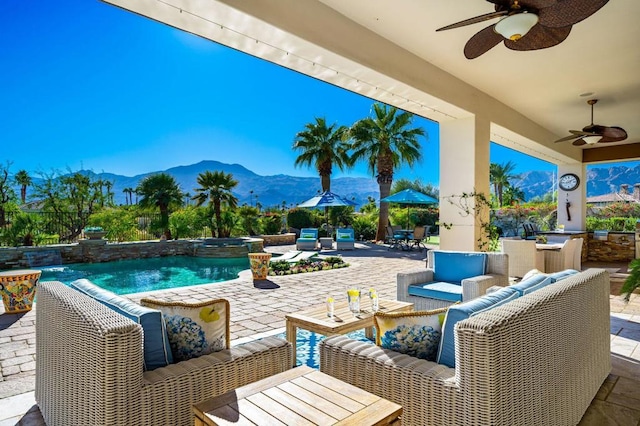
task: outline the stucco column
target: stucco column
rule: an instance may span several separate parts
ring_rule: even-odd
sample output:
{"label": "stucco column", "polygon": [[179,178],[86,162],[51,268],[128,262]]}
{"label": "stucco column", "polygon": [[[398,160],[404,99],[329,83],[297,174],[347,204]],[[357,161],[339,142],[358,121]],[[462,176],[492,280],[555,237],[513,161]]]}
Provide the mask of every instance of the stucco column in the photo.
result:
{"label": "stucco column", "polygon": [[[557,187],[558,193],[557,220],[558,225],[564,225],[564,230],[577,231],[582,231],[586,230],[586,167],[582,164],[574,164],[570,165],[562,165],[558,166],[558,179],[568,173],[572,173],[578,176],[580,180],[578,188],[572,191],[565,191]],[[566,205],[567,201],[570,203],[570,212],[571,220],[568,220]]]}
{"label": "stucco column", "polygon": [[459,196],[465,193],[483,193],[489,200],[490,130],[490,121],[482,117],[471,117],[440,123],[440,222],[452,225],[449,230],[440,225],[440,248],[446,250],[478,250],[479,244],[478,240],[482,237],[481,222],[488,222],[488,208],[481,209],[484,215],[480,218],[475,217],[474,199],[469,199],[471,209],[469,215],[459,204],[461,200]]}

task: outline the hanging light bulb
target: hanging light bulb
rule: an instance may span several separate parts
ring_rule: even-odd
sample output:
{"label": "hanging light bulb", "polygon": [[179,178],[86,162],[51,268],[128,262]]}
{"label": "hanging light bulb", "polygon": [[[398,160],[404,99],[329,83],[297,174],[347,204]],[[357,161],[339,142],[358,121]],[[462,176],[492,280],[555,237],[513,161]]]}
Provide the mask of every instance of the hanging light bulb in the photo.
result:
{"label": "hanging light bulb", "polygon": [[519,13],[508,16],[500,20],[494,27],[494,31],[509,40],[516,41],[528,33],[531,29],[538,21],[538,17],[535,13],[522,12],[524,13]]}

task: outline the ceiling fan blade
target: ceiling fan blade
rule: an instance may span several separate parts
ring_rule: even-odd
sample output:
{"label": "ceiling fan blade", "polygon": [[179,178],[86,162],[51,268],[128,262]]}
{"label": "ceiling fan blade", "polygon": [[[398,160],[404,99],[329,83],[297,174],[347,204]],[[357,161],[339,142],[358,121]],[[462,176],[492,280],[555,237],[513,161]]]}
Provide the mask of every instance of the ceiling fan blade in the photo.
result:
{"label": "ceiling fan blade", "polygon": [[609,0],[564,0],[558,2],[554,5],[539,10],[539,23],[546,27],[555,28],[559,28],[573,25],[585,19],[595,13],[606,4]]}
{"label": "ceiling fan blade", "polygon": [[558,0],[520,0],[519,2],[523,7],[528,9],[531,8],[538,9],[538,10],[552,6],[558,2]]}
{"label": "ceiling fan blade", "polygon": [[583,139],[579,139],[571,143],[575,146],[580,146],[588,144],[583,140]]}
{"label": "ceiling fan blade", "polygon": [[571,31],[571,26],[559,28],[547,28],[538,23],[523,37],[517,41],[505,40],[505,46],[512,50],[522,51],[535,50],[547,48],[557,45],[566,39]]}
{"label": "ceiling fan blade", "polygon": [[555,141],[554,140],[555,143],[562,142],[575,139],[582,136],[575,135],[571,135],[562,138]]}
{"label": "ceiling fan blade", "polygon": [[615,139],[615,141],[623,140],[627,138],[627,134],[625,130],[621,128],[616,126],[611,126],[613,127],[604,127],[604,129],[602,133],[603,134],[603,138],[610,139]]}
{"label": "ceiling fan blade", "polygon": [[571,133],[577,136],[595,136],[599,135],[598,133],[585,131],[584,132],[584,128],[583,131],[571,130],[568,131]]}
{"label": "ceiling fan blade", "polygon": [[489,50],[505,39],[501,35],[496,33],[493,29],[493,25],[490,26],[485,28],[477,33],[469,39],[464,48],[464,54],[467,59],[473,59],[478,57],[485,53]]}
{"label": "ceiling fan blade", "polygon": [[435,31],[442,31],[461,27],[477,23],[482,22],[508,14],[508,10],[504,10],[502,11],[498,11],[489,13],[471,18],[452,24],[446,26],[438,29]]}

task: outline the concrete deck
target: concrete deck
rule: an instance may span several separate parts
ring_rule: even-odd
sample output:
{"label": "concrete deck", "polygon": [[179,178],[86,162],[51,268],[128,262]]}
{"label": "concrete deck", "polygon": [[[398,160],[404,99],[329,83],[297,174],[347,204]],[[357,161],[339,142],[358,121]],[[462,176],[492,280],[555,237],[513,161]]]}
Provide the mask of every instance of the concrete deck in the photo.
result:
{"label": "concrete deck", "polygon": [[[356,244],[356,250],[339,252],[351,266],[343,269],[285,276],[271,277],[256,288],[248,271],[243,272],[238,279],[222,283],[155,292],[153,297],[171,300],[204,300],[214,298],[227,298],[231,304],[231,322],[232,344],[284,331],[284,314],[302,309],[312,304],[323,303],[327,296],[341,297],[347,284],[358,284],[365,288],[375,287],[382,298],[396,298],[396,272],[424,267],[425,252],[388,250],[385,246]],[[611,351],[613,370],[582,420],[581,425],[640,425],[640,295],[634,295],[628,304],[618,295],[620,281],[624,279],[627,264],[584,264],[583,268],[602,267],[610,271],[612,279],[611,314]],[[0,306],[0,426],[18,425],[40,425],[44,424],[34,399],[35,375],[35,310],[21,315],[5,314]],[[269,252],[282,253],[291,250],[293,246],[266,247]],[[134,301],[150,293],[129,295]],[[323,250],[322,255],[339,254],[335,251]]]}

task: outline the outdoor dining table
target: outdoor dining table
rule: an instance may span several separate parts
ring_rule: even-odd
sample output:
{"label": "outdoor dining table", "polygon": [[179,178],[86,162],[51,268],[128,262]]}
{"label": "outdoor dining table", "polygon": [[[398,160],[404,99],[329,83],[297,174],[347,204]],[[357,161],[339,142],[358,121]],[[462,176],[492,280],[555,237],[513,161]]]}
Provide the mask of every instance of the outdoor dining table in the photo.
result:
{"label": "outdoor dining table", "polygon": [[411,248],[409,244],[409,240],[411,235],[414,231],[414,229],[400,229],[395,231],[395,232],[399,234],[403,234],[404,238],[404,242],[402,243],[398,243],[397,246],[403,250],[411,250]]}
{"label": "outdoor dining table", "polygon": [[542,269],[541,272],[546,272],[545,268],[546,262],[546,253],[554,252],[559,251],[563,247],[563,243],[554,243],[550,244],[542,243],[536,243],[536,265],[540,265],[539,267]]}

